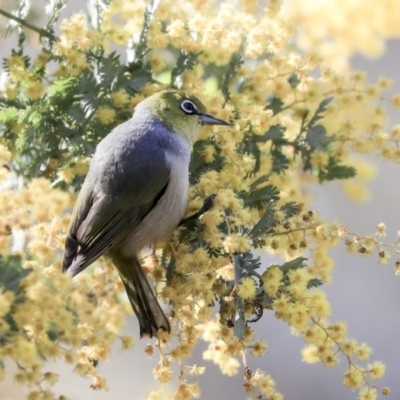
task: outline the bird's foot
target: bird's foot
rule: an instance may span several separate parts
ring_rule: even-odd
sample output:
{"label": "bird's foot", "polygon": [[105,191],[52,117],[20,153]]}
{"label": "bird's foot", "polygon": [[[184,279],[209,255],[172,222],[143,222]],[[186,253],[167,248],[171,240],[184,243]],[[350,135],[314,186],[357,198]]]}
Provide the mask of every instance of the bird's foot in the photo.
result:
{"label": "bird's foot", "polygon": [[212,194],[208,196],[207,196],[203,203],[202,207],[196,212],[190,216],[185,218],[180,221],[179,226],[181,226],[194,219],[199,217],[209,210],[213,207],[214,201],[217,196],[216,194]]}

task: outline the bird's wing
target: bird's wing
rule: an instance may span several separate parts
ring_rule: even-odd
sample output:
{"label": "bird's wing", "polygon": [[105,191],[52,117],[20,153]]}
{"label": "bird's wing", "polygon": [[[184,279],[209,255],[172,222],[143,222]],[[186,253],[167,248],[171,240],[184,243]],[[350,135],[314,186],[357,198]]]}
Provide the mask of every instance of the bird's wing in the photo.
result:
{"label": "bird's wing", "polygon": [[[129,175],[124,177],[123,181],[117,182],[110,194],[102,192],[95,194],[93,179],[88,176],[82,188],[73,212],[69,229],[67,234],[66,247],[63,262],[63,271],[68,270],[73,276],[80,272],[111,248],[140,222],[152,209],[164,193],[168,185],[170,176],[170,169],[163,156],[155,151],[150,160],[138,155],[138,162],[133,165],[129,165]],[[114,182],[119,179],[119,175],[109,174]],[[117,165],[116,170],[121,167]]]}
{"label": "bird's wing", "polygon": [[90,181],[87,177],[82,186],[73,210],[71,217],[66,239],[64,254],[62,265],[62,270],[66,271],[72,263],[77,254],[79,246],[80,245],[77,238],[77,232],[81,224],[86,218],[93,204],[93,185],[90,185]]}

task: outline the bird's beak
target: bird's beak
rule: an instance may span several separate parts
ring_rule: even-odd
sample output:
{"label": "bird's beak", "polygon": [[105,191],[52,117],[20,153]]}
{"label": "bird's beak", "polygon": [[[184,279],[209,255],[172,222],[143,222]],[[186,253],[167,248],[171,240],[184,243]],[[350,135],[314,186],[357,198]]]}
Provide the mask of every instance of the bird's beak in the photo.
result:
{"label": "bird's beak", "polygon": [[205,124],[218,125],[224,125],[229,126],[230,124],[222,120],[216,118],[210,115],[205,114],[201,114],[199,115],[201,123]]}

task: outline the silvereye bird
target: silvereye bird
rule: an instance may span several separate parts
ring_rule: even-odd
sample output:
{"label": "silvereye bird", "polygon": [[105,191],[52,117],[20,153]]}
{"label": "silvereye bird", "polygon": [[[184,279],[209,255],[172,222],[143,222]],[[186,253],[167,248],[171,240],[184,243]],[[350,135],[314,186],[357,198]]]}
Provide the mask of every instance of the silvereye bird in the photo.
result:
{"label": "silvereye bird", "polygon": [[159,240],[166,240],[182,219],[186,208],[188,194],[191,147],[197,138],[202,124],[230,125],[206,113],[205,106],[195,97],[177,90],[166,90],[154,94],[137,105],[131,119],[116,127],[98,144],[87,175],[76,202],[68,230],[62,268],[75,276],[107,252],[118,271],[133,309],[139,320],[141,336],[155,336],[159,329],[170,332],[170,325],[155,297],[141,266],[139,259],[141,250]]}

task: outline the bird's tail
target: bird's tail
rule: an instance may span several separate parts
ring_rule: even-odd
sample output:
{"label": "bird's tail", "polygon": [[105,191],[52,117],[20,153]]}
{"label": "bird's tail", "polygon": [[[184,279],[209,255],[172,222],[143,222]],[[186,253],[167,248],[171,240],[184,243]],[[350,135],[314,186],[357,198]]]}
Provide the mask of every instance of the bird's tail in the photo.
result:
{"label": "bird's tail", "polygon": [[155,297],[153,291],[150,286],[139,261],[136,256],[128,257],[116,252],[109,252],[112,260],[119,273],[126,290],[126,292],[132,307],[139,321],[140,327],[140,337],[147,336],[151,337],[156,336],[159,329],[170,332],[170,326],[168,320]]}

